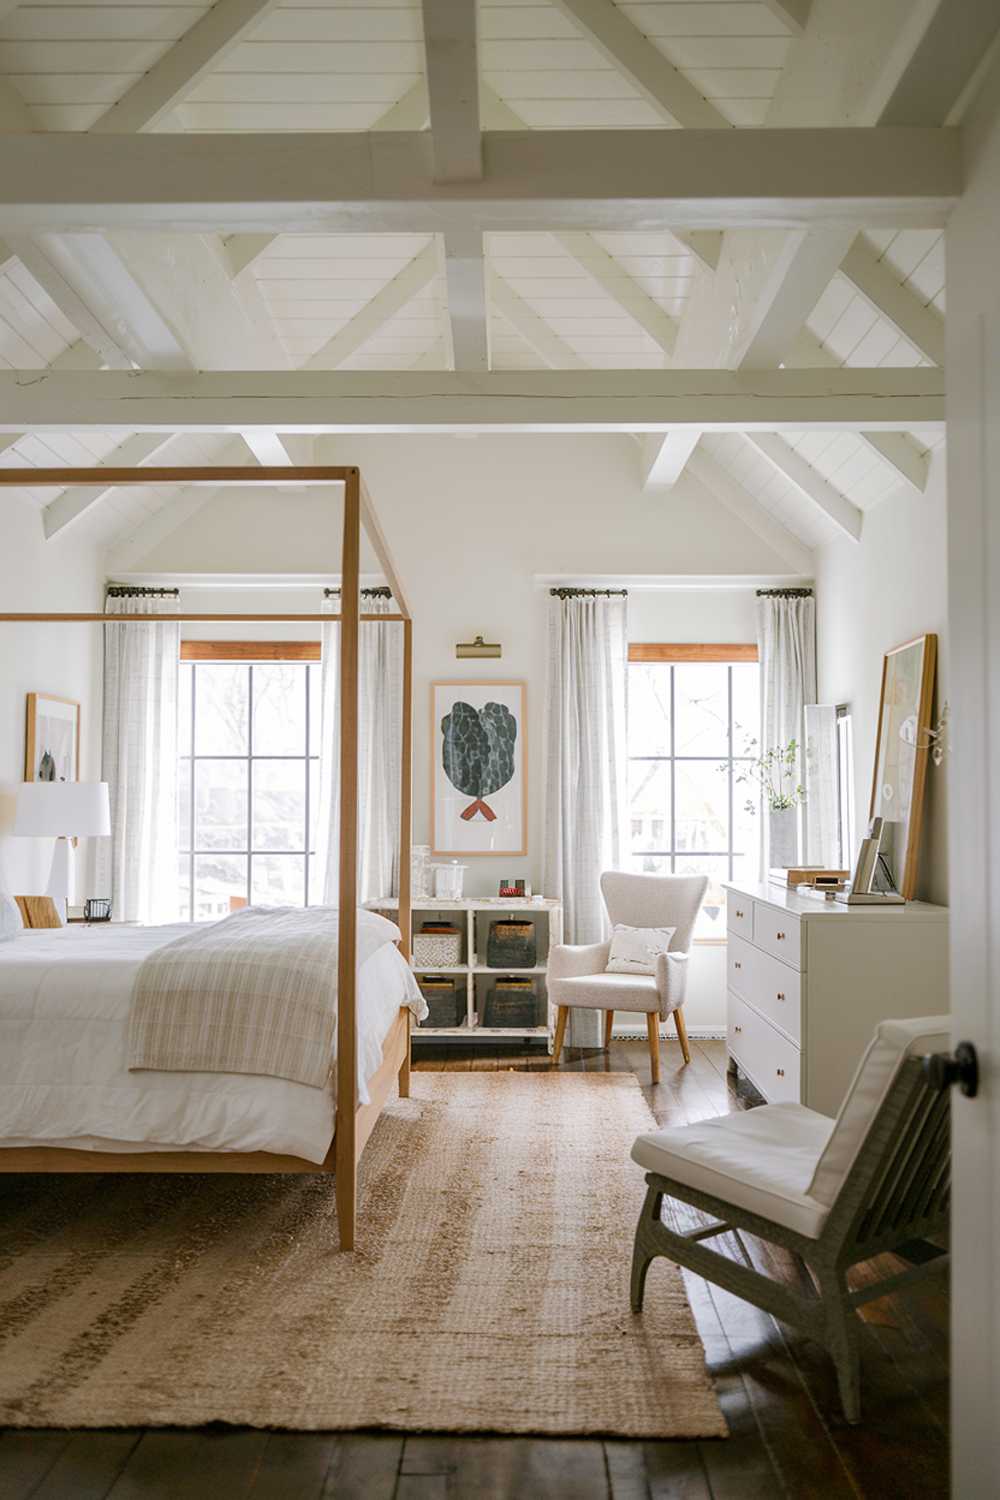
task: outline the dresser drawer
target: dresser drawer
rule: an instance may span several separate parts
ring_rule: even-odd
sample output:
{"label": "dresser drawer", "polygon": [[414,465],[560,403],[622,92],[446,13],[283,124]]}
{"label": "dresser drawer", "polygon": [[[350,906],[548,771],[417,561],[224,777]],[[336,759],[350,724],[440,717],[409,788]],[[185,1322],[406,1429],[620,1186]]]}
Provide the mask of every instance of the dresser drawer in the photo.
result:
{"label": "dresser drawer", "polygon": [[801,1045],[802,1034],[801,997],[802,978],[800,972],[759,949],[752,949],[754,957],[749,966],[750,983],[739,992],[754,1007],[791,1037],[797,1045]]}
{"label": "dresser drawer", "polygon": [[787,964],[797,969],[804,968],[801,944],[802,936],[801,924],[798,917],[790,914],[778,907],[773,907],[757,900],[754,904],[754,925],[753,940],[756,946]]}
{"label": "dresser drawer", "polygon": [[764,956],[746,941],[730,930],[727,939],[727,984],[729,989],[745,997],[750,997],[754,986],[755,961]]}
{"label": "dresser drawer", "polygon": [[730,1055],[744,1070],[768,1102],[799,1102],[801,1097],[801,1056],[798,1047],[780,1032],[762,1015],[731,991],[728,998],[727,1044]]}
{"label": "dresser drawer", "polygon": [[727,894],[727,928],[729,933],[735,933],[749,940],[753,938],[753,903],[751,899],[730,889]]}

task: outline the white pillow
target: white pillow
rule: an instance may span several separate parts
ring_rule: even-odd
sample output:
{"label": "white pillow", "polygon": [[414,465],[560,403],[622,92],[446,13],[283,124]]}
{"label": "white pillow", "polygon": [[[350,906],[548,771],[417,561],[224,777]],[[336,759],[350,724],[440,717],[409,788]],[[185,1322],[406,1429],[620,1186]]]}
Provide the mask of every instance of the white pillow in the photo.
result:
{"label": "white pillow", "polygon": [[21,913],[13,896],[0,888],[0,941],[10,940],[18,936],[23,929],[23,923]]}
{"label": "white pillow", "polygon": [[605,972],[616,973],[655,975],[657,956],[668,951],[676,927],[648,928],[631,927],[617,923],[613,929],[609,957]]}

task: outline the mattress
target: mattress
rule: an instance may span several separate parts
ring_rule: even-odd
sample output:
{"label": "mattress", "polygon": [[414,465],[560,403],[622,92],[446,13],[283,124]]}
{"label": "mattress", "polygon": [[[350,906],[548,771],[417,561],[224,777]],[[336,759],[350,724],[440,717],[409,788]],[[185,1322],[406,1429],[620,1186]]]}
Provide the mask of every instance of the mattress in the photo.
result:
{"label": "mattress", "polygon": [[[131,993],[136,971],[147,954],[191,929],[181,924],[161,927],[70,927],[26,931],[0,946],[0,1147],[46,1145],[116,1152],[167,1150],[265,1152],[294,1155],[318,1164],[324,1160],[334,1135],[335,1084],[319,1089],[284,1079],[242,1074],[129,1071],[127,1037]],[[411,971],[396,947],[387,942],[359,967],[357,998],[359,1103],[368,1102],[367,1082],[380,1064],[384,1042],[401,1005],[410,1005],[418,1017],[427,1012]]]}

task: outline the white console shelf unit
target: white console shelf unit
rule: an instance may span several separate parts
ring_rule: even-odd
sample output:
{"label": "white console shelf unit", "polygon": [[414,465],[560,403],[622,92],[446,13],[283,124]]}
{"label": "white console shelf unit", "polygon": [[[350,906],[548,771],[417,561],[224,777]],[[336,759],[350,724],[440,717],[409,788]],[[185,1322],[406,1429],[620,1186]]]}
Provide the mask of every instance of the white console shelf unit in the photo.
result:
{"label": "white console shelf unit", "polygon": [[[413,1040],[450,1038],[470,1042],[533,1040],[551,1042],[554,1034],[554,1009],[549,1003],[545,979],[551,947],[562,942],[563,918],[561,902],[541,897],[517,898],[472,897],[455,900],[415,896],[412,903],[412,934],[418,934],[426,921],[452,920],[462,933],[463,962],[452,966],[411,964],[416,974],[451,974],[465,976],[466,1015],[464,1023],[456,1027],[414,1026]],[[533,1027],[485,1027],[479,1023],[490,979],[505,975],[529,975],[537,977],[538,1008],[545,1021]],[[537,964],[531,968],[491,967],[485,963],[489,922],[504,918],[533,921],[536,931]],[[366,903],[366,908],[397,921],[398,903],[395,898],[380,898]]]}
{"label": "white console shelf unit", "polygon": [[855,907],[768,883],[756,885],[727,885],[727,1044],[730,1067],[743,1071],[768,1102],[794,1101],[831,1116],[835,1115],[878,1021],[948,1013],[948,915],[947,908],[916,902],[893,908]]}

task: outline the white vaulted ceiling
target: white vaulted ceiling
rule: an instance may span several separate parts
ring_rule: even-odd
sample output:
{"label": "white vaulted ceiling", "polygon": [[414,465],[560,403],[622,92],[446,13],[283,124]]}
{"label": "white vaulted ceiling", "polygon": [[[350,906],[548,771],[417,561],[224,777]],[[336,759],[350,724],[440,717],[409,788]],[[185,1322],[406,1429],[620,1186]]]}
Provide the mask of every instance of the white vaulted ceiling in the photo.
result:
{"label": "white vaulted ceiling", "polygon": [[[941,228],[874,229],[807,253],[808,276],[788,308],[784,283],[758,320],[732,303],[753,280],[756,250],[743,231],[641,229],[559,232],[489,232],[470,249],[428,233],[174,235],[105,233],[8,236],[0,242],[0,370],[80,369],[553,370],[652,370],[702,366],[900,368],[943,362],[944,250]],[[0,132],[160,131],[218,133],[417,131],[433,128],[435,154],[452,149],[463,126],[441,123],[460,76],[428,80],[427,49],[466,7],[443,0],[220,0],[212,6],[84,0],[0,0]],[[618,131],[893,123],[894,100],[928,71],[920,57],[956,0],[707,0],[478,0],[478,36],[470,43],[483,131]],[[904,479],[920,489],[932,440],[900,434],[786,429],[769,442],[727,432],[635,444],[649,486],[668,490],[698,447],[702,483],[722,473],[809,547],[841,534]],[[233,435],[138,439],[90,431],[0,436],[0,464],[54,466],[108,460],[184,462],[247,451]],[[177,498],[164,491],[110,490],[69,518],[103,537],[123,536]],[[940,126],[968,79],[964,74],[927,87],[925,123]],[[987,7],[974,5],[968,47],[979,55],[991,35]],[[293,455],[294,443],[256,435],[253,453]],[[783,231],[760,234],[761,254],[777,262]],[[22,492],[24,502],[51,508],[53,490]],[[49,508],[45,526],[57,535],[69,521]]]}

